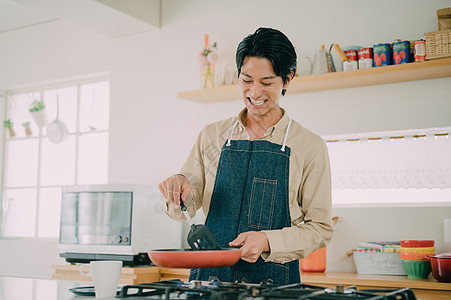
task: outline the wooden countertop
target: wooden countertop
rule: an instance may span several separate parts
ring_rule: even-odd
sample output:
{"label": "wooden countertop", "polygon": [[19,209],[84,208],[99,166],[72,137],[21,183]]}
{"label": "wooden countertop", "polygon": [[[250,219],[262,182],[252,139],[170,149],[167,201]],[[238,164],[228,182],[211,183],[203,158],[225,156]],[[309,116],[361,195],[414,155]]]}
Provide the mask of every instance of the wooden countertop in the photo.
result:
{"label": "wooden countertop", "polygon": [[438,282],[430,276],[428,279],[410,279],[406,276],[388,275],[370,275],[354,273],[328,272],[321,273],[307,272],[301,272],[301,280],[303,283],[315,285],[327,285],[325,284],[334,285],[341,284],[347,286],[353,285],[378,287],[383,288],[387,287],[402,288],[408,287],[412,289],[423,289],[430,290],[451,291],[451,283]]}

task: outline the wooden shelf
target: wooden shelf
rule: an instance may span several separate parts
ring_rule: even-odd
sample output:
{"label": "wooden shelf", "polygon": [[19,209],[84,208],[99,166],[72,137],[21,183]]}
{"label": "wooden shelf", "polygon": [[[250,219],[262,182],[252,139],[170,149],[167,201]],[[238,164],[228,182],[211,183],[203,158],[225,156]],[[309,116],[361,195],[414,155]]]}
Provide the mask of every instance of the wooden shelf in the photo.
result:
{"label": "wooden shelf", "polygon": [[[286,95],[310,92],[377,85],[419,80],[422,80],[447,77],[451,77],[451,58],[442,58],[428,61],[381,67],[342,72],[330,73],[316,75],[296,77],[292,81]],[[237,85],[229,85],[215,88],[180,92],[176,95],[180,98],[203,103],[209,103],[231,101],[241,99]]]}

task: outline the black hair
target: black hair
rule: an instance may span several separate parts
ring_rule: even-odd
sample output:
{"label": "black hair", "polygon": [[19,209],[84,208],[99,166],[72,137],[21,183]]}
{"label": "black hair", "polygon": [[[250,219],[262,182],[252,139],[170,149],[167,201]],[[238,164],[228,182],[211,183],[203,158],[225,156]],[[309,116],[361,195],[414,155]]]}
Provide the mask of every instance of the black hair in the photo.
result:
{"label": "black hair", "polygon": [[[281,77],[284,84],[287,82],[292,71],[294,72],[292,78],[293,78],[296,72],[297,60],[296,50],[288,38],[280,31],[275,29],[262,27],[258,29],[253,33],[244,38],[238,45],[236,53],[236,64],[239,77],[245,57],[255,57],[268,59],[272,64],[275,74]],[[286,90],[284,89],[281,95],[285,95]]]}

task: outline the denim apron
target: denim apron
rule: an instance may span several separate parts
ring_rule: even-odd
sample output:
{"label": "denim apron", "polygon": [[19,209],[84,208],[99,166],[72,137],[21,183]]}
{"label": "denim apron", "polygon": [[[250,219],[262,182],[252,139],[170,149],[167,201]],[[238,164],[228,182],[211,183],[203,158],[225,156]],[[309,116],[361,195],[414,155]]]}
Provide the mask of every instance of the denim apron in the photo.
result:
{"label": "denim apron", "polygon": [[[290,118],[282,146],[268,141],[231,140],[238,121],[234,125],[229,138],[223,146],[220,157],[208,215],[205,223],[216,237],[223,248],[229,248],[229,242],[233,240],[241,233],[249,231],[276,230],[291,226],[291,220],[289,208],[289,176],[290,148],[285,146],[291,122]],[[276,285],[283,285],[300,282],[299,264],[298,260],[283,264],[267,262],[260,257],[255,263],[250,263],[240,260],[234,265],[229,267],[192,269],[189,280],[208,280],[212,275],[225,282],[245,281],[249,283],[260,283],[268,279],[272,280]]]}

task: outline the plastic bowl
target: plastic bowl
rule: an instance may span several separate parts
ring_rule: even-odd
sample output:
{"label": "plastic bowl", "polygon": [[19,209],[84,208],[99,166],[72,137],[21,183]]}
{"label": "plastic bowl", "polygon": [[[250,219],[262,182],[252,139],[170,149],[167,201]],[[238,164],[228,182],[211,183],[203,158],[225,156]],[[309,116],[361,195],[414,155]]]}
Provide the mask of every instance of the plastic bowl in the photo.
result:
{"label": "plastic bowl", "polygon": [[435,252],[435,247],[401,247],[400,250],[400,252],[413,253],[423,253],[434,254]]}
{"label": "plastic bowl", "polygon": [[429,274],[430,274],[432,269],[431,266],[431,262],[428,260],[401,260],[401,262],[402,266],[408,277],[409,278],[416,279],[420,279],[428,278]]}
{"label": "plastic bowl", "polygon": [[432,255],[429,253],[424,253],[406,252],[400,252],[400,258],[403,260],[428,260],[428,256]]}
{"label": "plastic bowl", "polygon": [[401,248],[402,247],[434,247],[435,243],[435,241],[433,240],[402,240],[404,241],[400,241]]}
{"label": "plastic bowl", "polygon": [[433,277],[438,281],[442,282],[446,282],[450,283],[451,281],[451,253],[441,253],[443,254],[438,254],[429,257],[431,264]]}

